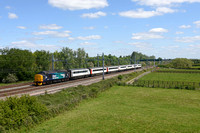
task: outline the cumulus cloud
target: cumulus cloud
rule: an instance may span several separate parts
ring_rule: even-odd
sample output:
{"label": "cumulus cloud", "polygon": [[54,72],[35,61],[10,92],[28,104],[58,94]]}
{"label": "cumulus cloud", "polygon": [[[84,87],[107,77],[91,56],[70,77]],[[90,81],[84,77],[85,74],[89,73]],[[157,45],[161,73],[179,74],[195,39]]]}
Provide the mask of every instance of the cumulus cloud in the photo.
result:
{"label": "cumulus cloud", "polygon": [[27,27],[23,26],[17,26],[17,28],[22,29],[27,29]]}
{"label": "cumulus cloud", "polygon": [[90,35],[92,36],[87,36],[83,37],[81,36],[77,37],[77,39],[82,40],[96,40],[101,39],[101,36],[99,35]]}
{"label": "cumulus cloud", "polygon": [[75,10],[88,9],[97,8],[95,9],[103,8],[108,6],[108,4],[107,0],[48,0],[48,3],[54,7],[55,7],[65,10]]}
{"label": "cumulus cloud", "polygon": [[107,14],[103,12],[99,11],[100,12],[92,13],[86,13],[81,15],[81,17],[86,18],[98,18],[104,16],[108,15]]}
{"label": "cumulus cloud", "polygon": [[60,26],[59,26],[55,24],[50,24],[48,25],[43,25],[39,26],[39,29],[54,30],[62,29],[64,27]]}
{"label": "cumulus cloud", "polygon": [[183,25],[179,26],[179,28],[184,29],[191,28],[191,25]]}
{"label": "cumulus cloud", "polygon": [[155,16],[159,16],[167,13],[171,13],[175,12],[175,10],[168,8],[164,7],[160,7],[155,10],[150,11],[146,11],[143,9],[132,10],[128,11],[120,12],[119,15],[124,17],[133,18],[149,18]]}
{"label": "cumulus cloud", "polygon": [[46,35],[54,37],[59,37],[63,38],[71,36],[68,34],[72,32],[68,31],[64,31],[62,32],[54,31],[43,31],[41,32],[34,32],[31,34],[36,35]]}
{"label": "cumulus cloud", "polygon": [[154,29],[150,29],[149,32],[156,33],[164,33],[168,32],[168,30],[163,28],[152,28]]}
{"label": "cumulus cloud", "polygon": [[37,49],[45,50],[54,51],[59,49],[62,48],[57,45],[49,45],[41,44],[37,44],[34,42],[26,40],[22,40],[22,41],[11,42],[12,46],[10,47],[20,48],[27,49],[31,49],[32,51],[39,50]]}
{"label": "cumulus cloud", "polygon": [[188,3],[195,3],[196,2],[197,3],[198,2],[199,4],[200,0],[132,0],[133,2],[137,2],[141,5],[152,6],[160,6],[158,7],[163,6],[171,6],[175,4]]}
{"label": "cumulus cloud", "polygon": [[194,36],[190,37],[177,37],[176,40],[178,42],[190,43],[199,42],[200,40],[200,36]]}
{"label": "cumulus cloud", "polygon": [[132,39],[135,40],[143,40],[156,39],[160,39],[165,38],[163,36],[158,34],[152,33],[133,33],[132,35]]}
{"label": "cumulus cloud", "polygon": [[14,13],[8,13],[8,18],[11,19],[18,19],[18,16]]}
{"label": "cumulus cloud", "polygon": [[192,22],[197,26],[195,27],[200,28],[200,20],[198,21]]}

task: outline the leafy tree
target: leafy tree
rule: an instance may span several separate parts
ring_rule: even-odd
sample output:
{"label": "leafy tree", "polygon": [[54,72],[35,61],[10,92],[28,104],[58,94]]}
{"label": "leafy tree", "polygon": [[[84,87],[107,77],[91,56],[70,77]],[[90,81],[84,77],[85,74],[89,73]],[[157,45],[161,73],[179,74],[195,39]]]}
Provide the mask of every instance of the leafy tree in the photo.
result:
{"label": "leafy tree", "polygon": [[34,52],[34,55],[36,59],[36,63],[35,61],[36,65],[37,71],[41,71],[48,70],[50,69],[51,61],[50,62],[51,58],[52,60],[50,52],[48,51],[43,50],[39,51],[38,50]]}
{"label": "leafy tree", "polygon": [[184,58],[177,58],[171,61],[173,62],[169,63],[171,64],[171,67],[176,68],[191,68],[193,63],[191,60]]}
{"label": "leafy tree", "polygon": [[8,73],[15,73],[19,80],[23,80],[32,79],[35,71],[34,62],[35,64],[35,59],[31,51],[18,49],[12,48],[13,49],[8,49],[6,48],[1,50],[1,62],[3,65],[1,66],[4,74],[2,75],[7,77]]}

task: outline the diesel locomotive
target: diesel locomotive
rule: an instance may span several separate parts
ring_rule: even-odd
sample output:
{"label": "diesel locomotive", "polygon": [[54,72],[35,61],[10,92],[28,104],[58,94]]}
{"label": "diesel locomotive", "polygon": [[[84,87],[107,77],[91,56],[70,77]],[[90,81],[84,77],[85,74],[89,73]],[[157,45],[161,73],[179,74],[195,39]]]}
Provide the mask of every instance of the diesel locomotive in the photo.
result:
{"label": "diesel locomotive", "polygon": [[[57,82],[63,82],[72,79],[87,77],[96,75],[104,73],[103,72],[103,67],[93,67],[95,68],[91,68],[73,69],[66,70],[50,71],[45,71],[39,72],[39,73],[35,75],[34,80],[34,84],[37,86],[54,83]],[[133,65],[128,65],[112,66],[104,67],[104,72],[108,74],[108,73],[115,72],[124,71],[126,70],[137,69],[142,67],[141,64],[131,64]]]}

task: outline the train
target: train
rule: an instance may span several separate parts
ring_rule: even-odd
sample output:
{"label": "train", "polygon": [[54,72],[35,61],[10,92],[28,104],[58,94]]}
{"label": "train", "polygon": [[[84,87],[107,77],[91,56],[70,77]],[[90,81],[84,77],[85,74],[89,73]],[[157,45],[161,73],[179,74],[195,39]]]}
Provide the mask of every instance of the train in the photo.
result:
{"label": "train", "polygon": [[80,78],[84,78],[93,76],[98,75],[103,73],[103,68],[104,70],[104,72],[107,74],[115,72],[126,71],[126,70],[137,69],[141,68],[143,66],[140,64],[131,64],[129,65],[124,65],[114,66],[100,67],[86,68],[74,69],[64,70],[46,71],[42,71],[38,73],[34,76],[34,84],[35,86],[39,86],[43,85],[50,84],[58,82],[62,82],[74,79]]}

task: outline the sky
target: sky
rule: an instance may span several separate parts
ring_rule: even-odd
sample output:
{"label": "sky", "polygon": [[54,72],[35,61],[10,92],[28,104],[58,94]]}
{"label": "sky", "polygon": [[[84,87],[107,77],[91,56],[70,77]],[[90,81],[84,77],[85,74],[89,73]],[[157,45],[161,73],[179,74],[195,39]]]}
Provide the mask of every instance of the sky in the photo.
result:
{"label": "sky", "polygon": [[51,52],[58,51],[65,47],[75,50],[79,48],[84,48],[87,53],[91,56],[95,56],[103,53],[107,55],[110,54],[118,56],[122,55],[123,56],[129,55],[134,51],[140,52],[149,56],[154,55],[157,57],[166,58],[200,58],[200,14],[200,0],[0,0],[0,48],[14,48],[27,49],[31,51],[42,50],[47,50]]}

